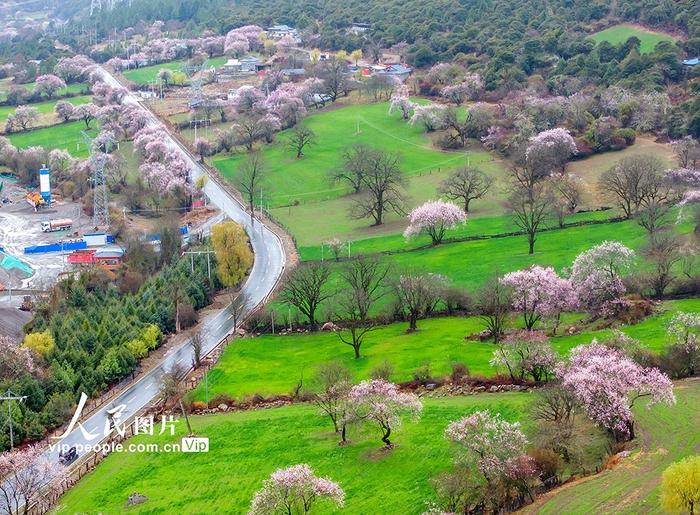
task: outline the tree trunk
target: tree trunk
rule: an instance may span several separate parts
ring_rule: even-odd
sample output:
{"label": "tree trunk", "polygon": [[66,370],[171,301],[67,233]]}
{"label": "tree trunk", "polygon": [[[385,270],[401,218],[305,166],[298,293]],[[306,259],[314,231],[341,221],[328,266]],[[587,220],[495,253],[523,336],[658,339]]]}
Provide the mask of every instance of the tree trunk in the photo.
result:
{"label": "tree trunk", "polygon": [[179,400],[179,405],[185,419],[188,430],[188,435],[189,435],[193,434],[188,415],[181,400]]}
{"label": "tree trunk", "polygon": [[528,239],[529,247],[529,254],[532,255],[534,254],[534,250],[535,242],[533,235],[530,235]]}
{"label": "tree trunk", "polygon": [[361,357],[360,354],[360,344],[359,344],[356,343],[352,345],[354,350],[354,355],[355,359],[359,359]]}
{"label": "tree trunk", "polygon": [[391,434],[391,428],[389,427],[387,427],[385,432],[382,438],[382,440],[385,444],[387,447],[391,447],[391,443],[389,439],[389,438]]}
{"label": "tree trunk", "polygon": [[346,425],[344,422],[341,429],[341,444],[343,444],[347,442],[346,435]]}

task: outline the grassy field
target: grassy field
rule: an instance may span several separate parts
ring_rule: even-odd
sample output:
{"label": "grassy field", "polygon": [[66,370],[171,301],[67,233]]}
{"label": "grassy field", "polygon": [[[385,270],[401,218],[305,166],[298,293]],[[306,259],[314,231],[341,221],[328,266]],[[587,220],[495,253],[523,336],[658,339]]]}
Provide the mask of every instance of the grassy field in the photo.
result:
{"label": "grassy field", "polygon": [[[355,240],[350,240],[350,256],[386,252],[406,251],[423,247],[431,244],[430,236],[424,235],[418,235],[407,240],[402,233],[396,233]],[[479,217],[473,214],[468,216],[467,223],[446,232],[445,243],[450,239],[457,239],[488,237],[520,231],[514,224],[511,216],[507,215]],[[298,250],[302,260],[332,259],[328,245],[324,243],[314,245],[299,245]],[[577,213],[566,218],[566,223],[570,224],[591,221],[601,221],[608,220],[614,216],[614,211],[606,210]],[[347,243],[344,244],[341,257],[348,257]],[[291,208],[292,213],[298,208]],[[550,223],[556,223],[552,219]]]}
{"label": "grassy field", "polygon": [[600,194],[597,189],[597,183],[601,174],[612,167],[620,160],[626,157],[643,154],[653,154],[663,160],[667,166],[672,167],[676,161],[671,145],[655,142],[651,137],[637,136],[635,144],[620,151],[611,151],[593,155],[585,159],[571,161],[568,165],[568,171],[576,175],[582,179],[583,195],[583,204],[589,206],[598,206],[602,205]]}
{"label": "grassy field", "polygon": [[[388,103],[355,105],[326,111],[308,116],[304,123],[316,133],[316,143],[307,149],[303,158],[297,160],[287,145],[289,131],[282,131],[274,144],[264,147],[263,154],[269,169],[267,184],[269,193],[265,193],[263,201],[273,207],[296,203],[306,203],[332,199],[348,193],[350,189],[344,185],[329,183],[328,174],[342,164],[342,151],[353,144],[363,143],[378,148],[401,152],[401,170],[409,177],[434,174],[465,164],[468,159],[473,164],[491,161],[492,157],[484,151],[464,152],[445,152],[434,149],[421,127],[408,125],[398,114],[388,115]],[[235,182],[238,176],[237,169],[246,157],[240,154],[215,159],[214,163],[227,178]]]}
{"label": "grassy field", "polygon": [[[402,382],[412,379],[412,373],[428,361],[436,378],[449,375],[452,363],[465,363],[473,375],[492,376],[499,372],[489,364],[494,348],[491,342],[466,341],[465,336],[477,333],[485,327],[479,317],[429,319],[419,322],[419,332],[406,334],[407,323],[395,323],[369,333],[362,348],[362,359],[353,359],[352,349],[341,342],[336,334],[325,332],[262,337],[240,339],[228,347],[215,367],[209,372],[207,382],[209,399],[219,393],[225,393],[237,398],[258,394],[266,396],[290,393],[301,377],[308,381],[321,363],[337,361],[351,369],[357,381],[368,378],[372,370],[386,360],[394,366],[395,374],[392,381]],[[667,301],[657,309],[657,314],[635,325],[621,327],[624,332],[641,341],[643,346],[654,351],[661,351],[667,344],[666,325],[672,314],[678,311],[700,311],[700,300]],[[603,339],[611,334],[609,330],[597,331],[589,330],[570,336],[559,336],[552,339],[552,345],[559,354],[564,355],[574,346],[591,342],[593,338]],[[201,383],[191,396],[197,400],[205,400],[205,386]],[[579,322],[577,315],[569,315],[562,323],[562,328]],[[511,322],[512,326],[520,327],[523,323],[518,319]]]}
{"label": "grassy field", "polygon": [[[62,149],[67,151],[75,157],[82,158],[87,157],[88,151],[82,132],[85,128],[85,124],[81,120],[44,128],[37,129],[26,132],[14,133],[8,136],[13,145],[19,148],[25,148],[35,146],[39,146],[49,149]],[[96,136],[95,122],[93,121],[89,132],[92,137]]]}
{"label": "grassy field", "polygon": [[[54,108],[58,100],[51,100],[44,102],[30,104],[30,106],[34,107],[39,111],[40,115],[39,119],[37,123],[41,125],[46,125],[50,123],[60,123],[60,119],[54,114]],[[12,106],[0,106],[0,124],[3,124],[2,130],[9,115],[15,112],[16,107]],[[87,103],[91,101],[91,95],[82,95],[80,96],[68,98],[67,101],[76,106]]]}
{"label": "grassy field", "polygon": [[[122,75],[129,80],[138,84],[146,84],[157,77],[158,72],[162,69],[167,69],[178,73],[187,62],[187,60],[182,59],[150,66],[147,66],[122,72]],[[207,61],[207,66],[213,66],[218,67],[225,63],[227,59],[226,57],[215,57]]]}
{"label": "grassy field", "polygon": [[[303,256],[320,256],[320,243],[335,238],[359,244],[359,248],[393,250],[400,247],[400,234],[407,224],[405,216],[389,213],[383,226],[373,227],[370,220],[352,220],[348,213],[355,199],[346,185],[329,182],[329,173],[342,165],[342,150],[355,143],[364,143],[375,147],[399,152],[402,156],[401,167],[409,181],[406,188],[407,209],[440,196],[438,189],[450,170],[468,163],[477,166],[496,179],[496,184],[485,198],[473,202],[466,231],[470,234],[491,234],[490,220],[482,230],[475,222],[486,217],[493,220],[504,213],[506,163],[493,156],[475,142],[463,152],[447,152],[438,150],[431,139],[420,127],[407,124],[398,114],[388,115],[388,103],[336,106],[308,116],[305,122],[316,134],[316,141],[301,159],[296,159],[287,145],[290,131],[281,131],[273,144],[261,147],[269,173],[263,185],[263,203],[277,220],[294,236]],[[610,152],[570,163],[569,169],[583,179],[584,193],[581,208],[599,208],[609,202],[601,198],[596,189],[596,182],[601,173],[626,156],[644,153],[655,153],[671,164],[672,154],[670,147],[641,136],[635,145],[620,152]],[[213,163],[227,179],[236,184],[245,154],[226,155],[220,154],[213,158]],[[504,219],[495,223],[508,231],[512,230],[512,225]],[[185,137],[191,137],[192,131],[184,130]],[[389,236],[389,240],[377,240]]]}
{"label": "grassy field", "polygon": [[[34,91],[35,87],[35,83],[17,84],[12,83],[13,78],[8,78],[4,79],[0,79],[0,101],[5,101],[7,94],[11,87],[16,86],[22,87],[30,91]],[[70,84],[65,88],[56,92],[55,96],[58,97],[69,93],[74,95],[86,93],[88,87],[86,83],[76,83],[74,84]]]}
{"label": "grassy field", "polygon": [[[454,284],[474,293],[489,279],[512,271],[526,268],[534,264],[553,267],[559,272],[571,265],[578,254],[606,240],[617,240],[633,249],[641,250],[648,242],[647,233],[634,221],[619,222],[577,226],[538,233],[534,255],[529,255],[526,237],[521,235],[446,243],[433,247],[381,256],[382,260],[391,265],[395,273],[417,273],[421,272],[441,274]],[[692,223],[685,222],[675,226],[675,230],[684,235],[692,233],[693,227]],[[340,285],[335,283],[331,286],[337,289]],[[639,265],[643,266],[641,259]]]}
{"label": "grassy field", "polygon": [[642,27],[630,24],[619,24],[606,29],[589,36],[597,43],[607,41],[614,45],[626,42],[631,37],[637,37],[641,42],[640,49],[641,53],[653,52],[655,45],[662,41],[667,41],[674,42],[677,40],[673,36],[649,30]]}
{"label": "grassy field", "polygon": [[[395,436],[396,448],[389,452],[382,451],[377,433],[361,435],[351,429],[351,445],[340,447],[327,422],[313,406],[299,405],[275,409],[192,417],[193,428],[198,435],[210,437],[210,451],[205,454],[161,453],[155,454],[113,454],[61,499],[59,513],[123,513],[126,498],[135,491],[146,496],[149,501],[128,509],[128,513],[244,513],[262,481],[276,468],[307,462],[319,475],[327,476],[338,482],[346,492],[345,514],[375,514],[379,505],[383,514],[418,514],[424,511],[424,503],[432,494],[429,479],[450,467],[452,452],[442,433],[449,422],[478,409],[488,408],[510,420],[522,418],[531,394],[517,393],[442,399],[426,399],[423,417],[417,422],[407,422]],[[139,436],[135,442],[176,441],[179,437],[159,437]],[[329,513],[321,508],[317,513]]]}
{"label": "grassy field", "polygon": [[700,382],[696,379],[677,382],[675,390],[678,403],[674,406],[656,406],[649,410],[639,406],[635,409],[638,431],[638,437],[633,444],[633,454],[619,463],[615,468],[564,486],[537,500],[535,504],[523,510],[524,514],[554,515],[564,513],[568,515],[603,514],[655,514],[663,512],[660,506],[660,486],[662,473],[668,466],[684,457],[700,453],[700,409]]}

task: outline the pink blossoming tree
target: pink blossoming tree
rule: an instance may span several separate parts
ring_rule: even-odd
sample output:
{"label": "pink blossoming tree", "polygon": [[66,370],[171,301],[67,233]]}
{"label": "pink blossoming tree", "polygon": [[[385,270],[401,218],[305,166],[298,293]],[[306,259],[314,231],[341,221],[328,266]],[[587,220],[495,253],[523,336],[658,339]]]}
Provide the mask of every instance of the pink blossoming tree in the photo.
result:
{"label": "pink blossoming tree", "polygon": [[430,132],[444,128],[444,117],[446,110],[446,106],[439,104],[429,104],[425,105],[413,105],[413,113],[409,121],[411,125],[422,123],[426,131]]}
{"label": "pink blossoming tree", "polygon": [[5,336],[0,336],[0,381],[19,379],[23,374],[32,372],[34,368],[32,357],[29,350],[25,347],[21,347],[14,341],[10,338]]}
{"label": "pink blossoming tree", "polygon": [[410,102],[408,87],[404,84],[400,84],[395,87],[390,99],[389,115],[396,111],[400,112],[404,120],[408,120],[415,105],[411,100]]}
{"label": "pink blossoming tree", "polygon": [[451,229],[466,221],[466,215],[464,211],[453,203],[440,200],[429,201],[414,209],[409,215],[409,225],[404,232],[404,237],[409,238],[417,234],[424,233],[428,234],[431,238],[433,245],[437,245],[442,242],[447,229]]}
{"label": "pink blossoming tree", "polygon": [[566,163],[577,151],[576,145],[568,130],[561,128],[553,128],[555,129],[546,130],[530,138],[528,146],[526,150],[526,160],[529,166],[536,170],[539,175],[547,175],[564,172]]}
{"label": "pink blossoming tree", "polygon": [[35,83],[36,85],[35,90],[38,95],[46,95],[49,99],[53,98],[54,94],[58,91],[66,87],[66,83],[60,78],[52,74],[47,74],[37,77]]}
{"label": "pink blossoming tree", "polygon": [[0,454],[0,483],[0,513],[18,513],[18,508],[23,506],[25,510],[32,506],[43,512],[49,509],[49,499],[65,476],[64,468],[55,461],[46,459],[43,455],[43,450],[36,445]]}
{"label": "pink blossoming tree", "polygon": [[369,381],[364,381],[352,387],[348,395],[348,411],[349,421],[364,421],[378,426],[382,435],[381,439],[388,448],[392,446],[390,439],[392,432],[400,426],[402,416],[419,417],[422,411],[422,404],[419,398],[414,394],[401,392],[397,385],[381,379],[377,379]]}
{"label": "pink blossoming tree", "polygon": [[512,469],[517,465],[517,460],[524,458],[528,441],[524,434],[520,429],[520,423],[511,423],[502,419],[499,413],[493,414],[487,411],[477,411],[470,415],[462,418],[449,424],[445,431],[445,435],[448,440],[461,446],[464,452],[458,459],[470,465],[475,465],[490,485],[496,482],[505,474],[507,470]]}
{"label": "pink blossoming tree", "polygon": [[636,363],[621,351],[604,346],[594,340],[591,344],[578,346],[572,350],[569,363],[560,365],[555,372],[561,380],[562,386],[570,390],[592,421],[610,431],[618,441],[635,438],[632,408],[636,400],[645,397],[649,397],[649,405],[656,403],[674,404],[673,383],[665,374],[655,368],[645,368]]}
{"label": "pink blossoming tree", "polygon": [[450,85],[443,88],[440,92],[441,96],[454,103],[460,105],[467,100],[474,100],[480,95],[484,88],[484,82],[478,74],[468,73],[462,82],[455,85]]}
{"label": "pink blossoming tree", "polygon": [[619,306],[626,290],[621,278],[630,271],[635,261],[635,252],[617,241],[605,241],[576,257],[571,270],[571,283],[576,293],[578,305],[595,316],[606,316],[614,313]]}
{"label": "pink blossoming tree", "polygon": [[279,514],[296,515],[309,513],[313,505],[323,502],[324,505],[334,505],[338,508],[342,508],[344,504],[345,493],[338,484],[327,478],[320,478],[315,476],[310,466],[306,463],[276,470],[269,478],[263,482],[263,488],[256,493],[251,503],[248,515],[275,515]]}
{"label": "pink blossoming tree", "polygon": [[506,274],[499,280],[502,284],[510,288],[512,292],[511,296],[513,308],[521,313],[525,323],[526,329],[531,330],[540,319],[545,318],[553,321],[556,330],[561,313],[576,306],[576,299],[570,280],[559,277],[552,267],[545,268],[538,265],[534,265],[527,269]]}

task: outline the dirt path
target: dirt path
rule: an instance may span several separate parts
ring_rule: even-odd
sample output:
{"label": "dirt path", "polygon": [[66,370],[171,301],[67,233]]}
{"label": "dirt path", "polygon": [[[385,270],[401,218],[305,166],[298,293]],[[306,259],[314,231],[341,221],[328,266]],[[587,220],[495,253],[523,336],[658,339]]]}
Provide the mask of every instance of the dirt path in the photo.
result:
{"label": "dirt path", "polygon": [[567,484],[538,498],[534,504],[518,512],[524,514],[613,514],[651,514],[660,512],[659,495],[661,474],[669,465],[683,457],[700,452],[700,378],[676,382],[677,405],[671,407],[655,406],[649,409],[642,405],[635,408],[639,436],[631,449],[632,454],[623,460],[614,469]]}

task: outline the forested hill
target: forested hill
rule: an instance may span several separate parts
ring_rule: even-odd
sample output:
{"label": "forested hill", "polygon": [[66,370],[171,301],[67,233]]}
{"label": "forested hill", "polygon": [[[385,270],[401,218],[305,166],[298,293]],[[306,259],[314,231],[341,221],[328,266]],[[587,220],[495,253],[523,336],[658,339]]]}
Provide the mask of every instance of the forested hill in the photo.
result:
{"label": "forested hill", "polygon": [[[112,12],[104,12],[96,18],[103,29],[122,28],[156,20],[179,20],[191,31],[204,27],[224,32],[234,27],[250,23],[266,26],[275,23],[284,23],[319,34],[319,46],[330,48],[356,48],[368,40],[385,47],[400,42],[408,42],[412,54],[423,64],[451,57],[460,53],[486,53],[506,59],[528,52],[535,53],[540,48],[574,55],[580,53],[579,45],[586,45],[581,35],[617,21],[629,21],[676,33],[683,37],[686,50],[692,54],[700,52],[700,0],[674,1],[670,0],[514,0],[396,0],[239,0],[233,3],[229,0],[131,0],[131,8],[126,8],[125,2]],[[371,23],[371,28],[363,35],[350,34],[345,29],[353,22]],[[86,0],[65,2],[65,14],[73,14],[76,5]]]}

